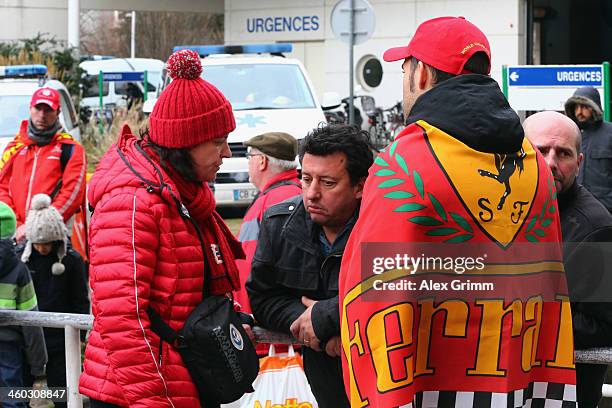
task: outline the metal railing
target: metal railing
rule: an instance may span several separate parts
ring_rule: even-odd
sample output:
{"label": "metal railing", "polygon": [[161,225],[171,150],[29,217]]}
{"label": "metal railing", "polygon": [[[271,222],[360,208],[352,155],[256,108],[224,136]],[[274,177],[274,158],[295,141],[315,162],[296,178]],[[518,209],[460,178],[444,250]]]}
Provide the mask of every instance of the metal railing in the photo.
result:
{"label": "metal railing", "polygon": [[[12,325],[60,328],[65,329],[66,363],[67,399],[68,408],[82,408],[82,398],[78,391],[78,383],[81,372],[81,352],[79,330],[91,330],[94,316],[78,314],[41,312],[30,312],[6,310],[0,310],[0,326]],[[595,348],[584,350],[575,350],[575,362],[593,364],[612,364],[612,348]],[[269,331],[259,327],[254,327],[253,332],[256,340],[263,343],[286,344],[297,343],[296,339],[289,335]],[[602,391],[603,397],[612,397],[612,385],[604,383]]]}
{"label": "metal railing", "polygon": [[[81,352],[79,330],[91,330],[93,322],[93,316],[80,314],[22,311],[0,310],[0,326],[13,325],[58,328],[63,328],[65,332],[66,366],[67,400],[68,408],[82,408],[83,404],[81,396],[78,391],[78,384],[81,371]],[[259,327],[254,327],[253,331],[256,341],[264,343],[287,344],[297,342],[292,336],[266,330]]]}

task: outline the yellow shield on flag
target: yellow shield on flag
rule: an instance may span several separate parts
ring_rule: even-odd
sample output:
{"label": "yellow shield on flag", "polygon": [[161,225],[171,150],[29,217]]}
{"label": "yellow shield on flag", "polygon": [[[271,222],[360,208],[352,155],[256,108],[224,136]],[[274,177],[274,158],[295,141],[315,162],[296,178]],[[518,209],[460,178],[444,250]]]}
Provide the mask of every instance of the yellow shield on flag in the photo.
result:
{"label": "yellow shield on flag", "polygon": [[538,165],[535,151],[528,140],[524,138],[521,150],[511,154],[484,153],[470,148],[460,141],[423,121],[418,121],[419,125],[425,129],[427,140],[433,153],[452,186],[476,223],[486,234],[500,245],[506,247],[513,241],[526,219],[534,200],[538,182]]}

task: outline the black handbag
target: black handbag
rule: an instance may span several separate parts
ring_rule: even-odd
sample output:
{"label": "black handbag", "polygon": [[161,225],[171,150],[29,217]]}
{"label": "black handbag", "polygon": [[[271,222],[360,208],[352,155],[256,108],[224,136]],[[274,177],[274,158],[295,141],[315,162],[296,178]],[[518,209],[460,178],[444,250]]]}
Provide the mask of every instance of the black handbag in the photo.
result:
{"label": "black handbag", "polygon": [[[259,367],[259,360],[254,347],[241,324],[253,324],[253,319],[248,315],[234,311],[233,302],[228,296],[210,295],[207,287],[210,280],[210,272],[207,260],[204,255],[204,281],[203,300],[191,313],[178,333],[162,320],[160,315],[149,306],[147,310],[151,324],[151,330],[177,350],[190,374],[199,394],[202,407],[209,408],[218,407],[220,403],[229,403],[237,400],[246,393],[253,392],[252,384],[258,375]],[[171,194],[182,217],[193,224],[204,252],[204,243],[199,227],[190,216],[185,206]]]}
{"label": "black handbag", "polygon": [[242,325],[244,320],[233,310],[233,303],[227,296],[206,296],[201,303],[188,317],[183,327],[178,333],[171,329],[151,306],[147,310],[151,323],[151,328],[160,338],[173,346],[181,356],[199,393],[202,406],[214,406],[220,403],[228,403],[237,400],[248,392],[253,392],[252,384],[257,376],[259,368],[259,361],[255,350]]}

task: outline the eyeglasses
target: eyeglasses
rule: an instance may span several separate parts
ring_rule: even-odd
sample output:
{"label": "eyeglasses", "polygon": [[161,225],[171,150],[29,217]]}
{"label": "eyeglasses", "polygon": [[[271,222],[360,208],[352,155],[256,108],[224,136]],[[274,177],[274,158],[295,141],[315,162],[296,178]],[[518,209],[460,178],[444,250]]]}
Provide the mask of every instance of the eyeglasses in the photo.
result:
{"label": "eyeglasses", "polygon": [[263,154],[259,153],[253,153],[247,152],[245,155],[246,158],[249,159],[252,157],[259,156],[263,156]]}

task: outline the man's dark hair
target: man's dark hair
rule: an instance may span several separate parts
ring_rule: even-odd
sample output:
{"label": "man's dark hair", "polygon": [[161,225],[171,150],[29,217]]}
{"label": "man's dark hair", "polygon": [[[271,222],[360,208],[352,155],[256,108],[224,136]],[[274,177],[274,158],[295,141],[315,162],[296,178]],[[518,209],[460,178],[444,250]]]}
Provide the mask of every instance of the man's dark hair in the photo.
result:
{"label": "man's dark hair", "polygon": [[368,176],[368,171],[374,160],[373,149],[369,141],[369,133],[355,126],[340,124],[329,124],[322,125],[310,132],[300,143],[299,156],[300,163],[302,163],[303,158],[306,153],[316,156],[327,156],[336,153],[344,153],[347,158],[346,167],[352,185],[356,185],[362,179]]}
{"label": "man's dark hair", "polygon": [[[488,74],[490,62],[485,52],[477,52],[470,57],[464,66],[464,70],[466,70],[476,74],[486,75]],[[432,84],[436,85],[456,76],[452,74],[445,72],[424,63],[425,65],[432,75]],[[413,77],[419,60],[414,57],[410,57],[410,90],[414,93]]]}
{"label": "man's dark hair", "polygon": [[148,145],[156,152],[160,159],[160,164],[164,170],[168,170],[168,165],[187,181],[199,182],[195,168],[188,148],[171,148],[160,146],[151,141],[149,137],[149,129],[140,130],[140,137],[145,140]]}

